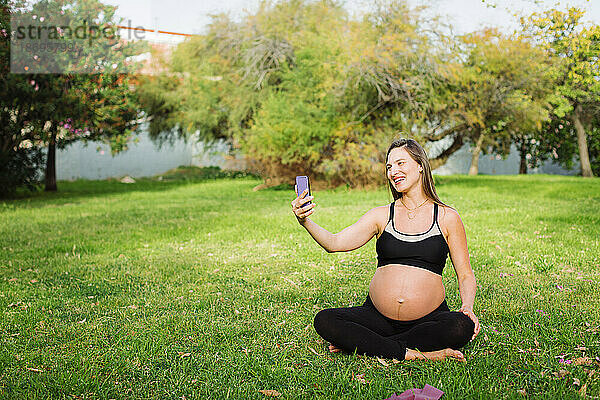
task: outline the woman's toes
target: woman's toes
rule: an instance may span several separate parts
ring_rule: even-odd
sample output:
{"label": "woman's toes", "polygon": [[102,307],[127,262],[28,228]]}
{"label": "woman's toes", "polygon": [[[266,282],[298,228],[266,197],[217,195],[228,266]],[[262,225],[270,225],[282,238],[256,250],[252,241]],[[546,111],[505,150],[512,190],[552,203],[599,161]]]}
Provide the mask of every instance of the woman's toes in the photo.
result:
{"label": "woman's toes", "polygon": [[334,353],[337,352],[341,351],[341,349],[333,345],[329,345],[329,348],[330,352]]}
{"label": "woman's toes", "polygon": [[464,361],[464,357],[463,353],[457,350],[449,349],[450,348],[446,349],[446,355],[453,357],[462,361]]}

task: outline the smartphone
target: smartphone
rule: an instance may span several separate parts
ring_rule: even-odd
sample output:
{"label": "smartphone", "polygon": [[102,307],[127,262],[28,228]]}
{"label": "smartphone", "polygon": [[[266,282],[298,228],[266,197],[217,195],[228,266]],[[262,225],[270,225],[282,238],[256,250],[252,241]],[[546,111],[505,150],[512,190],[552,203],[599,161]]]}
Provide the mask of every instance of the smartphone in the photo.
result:
{"label": "smartphone", "polygon": [[[304,197],[307,197],[311,195],[310,187],[309,182],[309,178],[306,176],[296,176],[296,180],[297,196],[301,196],[300,195],[304,190],[308,188],[308,194]],[[311,204],[310,200],[303,205],[303,207]]]}

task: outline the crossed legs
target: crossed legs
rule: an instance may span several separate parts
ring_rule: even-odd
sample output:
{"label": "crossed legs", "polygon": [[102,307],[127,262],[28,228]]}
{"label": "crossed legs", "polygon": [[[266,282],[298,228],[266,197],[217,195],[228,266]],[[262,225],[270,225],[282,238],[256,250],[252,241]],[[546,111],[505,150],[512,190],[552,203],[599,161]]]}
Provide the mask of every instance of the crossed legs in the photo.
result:
{"label": "crossed legs", "polygon": [[[314,327],[318,334],[334,346],[347,352],[355,352],[371,356],[379,356],[387,358],[406,359],[419,358],[412,349],[416,349],[420,352],[437,352],[440,354],[432,354],[433,358],[439,358],[444,355],[460,357],[461,353],[452,351],[461,348],[469,342],[474,332],[474,323],[469,317],[460,312],[444,311],[435,311],[419,320],[406,322],[390,320],[377,311],[374,306],[366,305],[354,307],[333,308],[321,310],[314,318]],[[446,349],[451,350],[438,352]]]}

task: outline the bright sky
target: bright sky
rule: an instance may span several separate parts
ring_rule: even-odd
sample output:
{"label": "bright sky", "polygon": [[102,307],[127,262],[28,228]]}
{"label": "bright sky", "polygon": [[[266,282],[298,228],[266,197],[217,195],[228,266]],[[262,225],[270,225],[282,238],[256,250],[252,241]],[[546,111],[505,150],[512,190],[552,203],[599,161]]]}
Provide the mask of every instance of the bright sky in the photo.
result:
{"label": "bright sky", "polygon": [[[210,20],[209,14],[228,12],[236,19],[248,12],[252,13],[257,9],[258,0],[171,0],[167,2],[160,0],[104,0],[105,3],[119,6],[118,15],[131,22],[132,27],[141,27],[181,33],[203,33],[205,27]],[[425,3],[433,4],[435,12],[445,15],[455,28],[456,33],[471,32],[485,26],[496,26],[506,31],[516,28],[516,21],[510,14],[519,11],[531,12],[556,6],[560,9],[564,9],[568,6],[578,6],[588,11],[585,20],[600,24],[600,0],[433,0],[429,1],[419,0],[407,0],[414,5]],[[369,0],[345,0],[346,8],[352,13],[363,11]],[[160,35],[172,41],[180,38],[170,35]],[[496,4],[495,8],[490,4]]]}

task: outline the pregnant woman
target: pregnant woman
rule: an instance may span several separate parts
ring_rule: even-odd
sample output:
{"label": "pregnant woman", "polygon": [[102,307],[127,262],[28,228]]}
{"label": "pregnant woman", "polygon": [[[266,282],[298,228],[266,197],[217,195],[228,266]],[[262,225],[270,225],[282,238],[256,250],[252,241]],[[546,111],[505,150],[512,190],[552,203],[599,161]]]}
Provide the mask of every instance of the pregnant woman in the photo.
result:
{"label": "pregnant woman", "polygon": [[[378,265],[369,287],[369,294],[362,306],[324,309],[315,316],[314,325],[318,334],[331,343],[330,352],[340,351],[407,360],[424,359],[437,360],[449,358],[465,361],[460,349],[479,333],[479,322],[473,311],[476,283],[470,264],[464,227],[457,212],[439,199],[434,186],[429,161],[423,148],[413,139],[401,139],[393,142],[387,151],[386,162],[387,177],[394,200],[391,204],[371,209],[352,225],[335,234],[328,232],[307,217],[313,213],[315,204],[302,206],[314,198],[305,191],[292,201],[292,209],[298,221],[327,252],[351,251],[362,246],[375,236]],[[445,299],[445,290],[442,280],[442,272],[449,253],[457,275],[462,305],[458,311],[450,311]]]}

